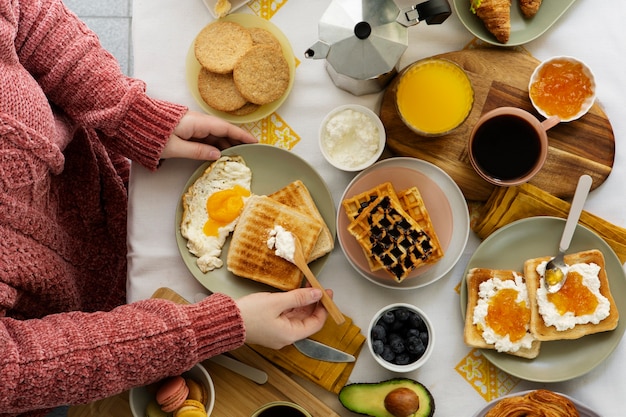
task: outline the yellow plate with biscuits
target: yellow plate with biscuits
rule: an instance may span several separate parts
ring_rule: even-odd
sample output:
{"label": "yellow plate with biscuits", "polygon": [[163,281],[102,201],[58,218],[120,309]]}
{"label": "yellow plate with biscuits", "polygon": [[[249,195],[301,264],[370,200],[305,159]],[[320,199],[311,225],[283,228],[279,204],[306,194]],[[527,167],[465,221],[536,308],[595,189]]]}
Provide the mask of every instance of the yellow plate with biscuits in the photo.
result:
{"label": "yellow plate with biscuits", "polygon": [[[335,221],[336,211],[332,196],[326,184],[319,174],[305,161],[294,153],[274,146],[263,144],[245,144],[223,150],[222,155],[239,155],[243,157],[247,166],[252,170],[251,192],[255,194],[266,195],[273,193],[294,181],[301,180],[307,188],[331,234],[333,242],[336,235]],[[187,250],[187,240],[181,234],[180,227],[183,211],[182,197],[178,203],[175,215],[175,233],[177,245],[183,261],[191,273],[204,287],[213,292],[222,292],[232,297],[237,298],[251,293],[263,291],[278,291],[268,286],[248,279],[236,276],[227,269],[226,261],[232,236],[228,237],[222,249],[220,258],[224,263],[223,267],[204,273],[199,269],[196,262],[197,258]],[[206,169],[210,162],[206,162],[199,166],[189,179],[181,191],[181,196]],[[318,277],[328,257],[328,253],[309,264],[314,274]]]}
{"label": "yellow plate with biscuits", "polygon": [[198,79],[203,68],[195,56],[195,39],[190,46],[186,58],[186,79],[189,90],[199,106],[207,113],[217,116],[232,123],[239,124],[251,123],[262,119],[277,111],[286,99],[291,91],[295,77],[295,57],[290,42],[278,27],[269,21],[252,14],[234,13],[212,22],[211,25],[223,22],[232,22],[247,28],[259,28],[268,31],[279,43],[288,68],[289,79],[283,94],[276,99],[268,103],[256,106],[254,111],[239,115],[235,112],[221,111],[207,104],[200,92]]}
{"label": "yellow plate with biscuits", "polygon": [[[482,354],[493,364],[509,374],[525,380],[548,383],[569,380],[580,376],[592,370],[610,356],[619,343],[626,329],[626,321],[620,320],[615,330],[587,335],[575,340],[555,340],[542,342],[539,355],[531,360],[488,349],[481,349]],[[464,321],[467,309],[468,291],[465,278],[471,268],[509,269],[523,271],[524,262],[529,259],[552,255],[560,240],[565,220],[560,218],[543,216],[519,220],[500,229],[484,240],[474,253],[468,263],[460,289],[460,303],[461,311]],[[593,249],[601,251],[605,260],[605,267],[611,293],[619,312],[626,313],[626,275],[617,256],[607,243],[595,233],[578,224],[568,254]]]}

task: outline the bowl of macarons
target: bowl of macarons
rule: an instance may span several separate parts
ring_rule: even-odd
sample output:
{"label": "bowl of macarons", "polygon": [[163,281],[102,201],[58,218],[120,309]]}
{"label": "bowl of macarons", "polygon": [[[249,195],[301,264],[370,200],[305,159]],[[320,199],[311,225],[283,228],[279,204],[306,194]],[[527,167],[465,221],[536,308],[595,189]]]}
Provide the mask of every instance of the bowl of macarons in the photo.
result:
{"label": "bowl of macarons", "polygon": [[180,375],[172,376],[146,386],[130,389],[129,399],[131,411],[134,417],[207,417],[211,415],[215,401],[215,392],[212,380],[208,372],[201,364],[197,364],[188,371]]}

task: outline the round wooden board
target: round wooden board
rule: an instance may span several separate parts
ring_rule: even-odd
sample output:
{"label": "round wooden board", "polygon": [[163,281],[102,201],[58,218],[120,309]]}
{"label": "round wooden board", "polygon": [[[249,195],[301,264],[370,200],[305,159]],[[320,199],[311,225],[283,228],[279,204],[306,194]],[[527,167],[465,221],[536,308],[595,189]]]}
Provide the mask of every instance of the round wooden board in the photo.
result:
{"label": "round wooden board", "polygon": [[[380,111],[380,116],[386,130],[388,151],[395,156],[411,156],[433,163],[449,174],[458,185],[468,200],[485,201],[493,190],[494,186],[481,179],[471,167],[467,152],[467,141],[472,128],[483,113],[497,107],[510,106],[522,108],[543,119],[534,109],[528,97],[528,81],[539,61],[522,49],[479,47],[437,55],[437,57],[448,59],[460,65],[468,73],[474,89],[474,105],[470,114],[464,123],[448,135],[432,138],[420,136],[405,126],[396,111],[395,98],[398,76],[394,79],[383,95]],[[610,122],[596,101],[589,113],[575,121],[558,125],[549,131],[549,149],[547,161],[539,174],[529,182],[558,197],[567,198],[572,196],[580,175],[589,174],[593,179],[592,190],[604,182],[612,170],[615,154],[615,138]]]}

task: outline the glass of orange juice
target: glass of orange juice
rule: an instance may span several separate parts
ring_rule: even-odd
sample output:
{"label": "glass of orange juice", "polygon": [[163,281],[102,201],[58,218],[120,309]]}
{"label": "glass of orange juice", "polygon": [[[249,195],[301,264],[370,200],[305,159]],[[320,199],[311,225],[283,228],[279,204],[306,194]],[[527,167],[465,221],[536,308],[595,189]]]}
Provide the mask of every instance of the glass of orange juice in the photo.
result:
{"label": "glass of orange juice", "polygon": [[396,96],[396,106],[399,114],[404,123],[413,131],[424,136],[438,136],[448,133],[464,122],[472,109],[474,98],[474,93],[470,79],[462,68],[451,61],[438,58],[427,58],[413,63],[401,74],[397,85]]}

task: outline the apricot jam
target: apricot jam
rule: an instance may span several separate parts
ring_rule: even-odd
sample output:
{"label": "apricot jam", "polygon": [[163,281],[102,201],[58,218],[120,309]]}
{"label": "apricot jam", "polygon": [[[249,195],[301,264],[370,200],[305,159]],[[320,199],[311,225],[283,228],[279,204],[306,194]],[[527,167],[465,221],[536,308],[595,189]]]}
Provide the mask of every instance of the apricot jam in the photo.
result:
{"label": "apricot jam", "polygon": [[582,275],[576,272],[569,272],[566,280],[562,288],[557,293],[548,294],[547,298],[549,302],[553,303],[558,312],[562,315],[569,311],[576,316],[591,314],[595,311],[599,303],[597,298],[583,283],[583,279]]}
{"label": "apricot jam", "polygon": [[515,289],[507,288],[498,291],[490,300],[485,320],[487,325],[494,330],[495,333],[501,336],[509,335],[509,339],[513,342],[521,340],[526,334],[526,327],[530,319],[530,311],[525,302],[517,303],[518,291]]}
{"label": "apricot jam", "polygon": [[586,100],[594,94],[592,80],[586,75],[582,64],[563,59],[557,59],[544,65],[538,73],[537,79],[530,87],[530,95],[536,106],[543,110],[549,116],[555,115],[564,120],[569,119],[576,115],[581,109]]}

